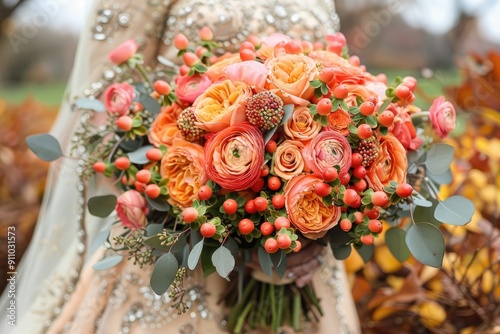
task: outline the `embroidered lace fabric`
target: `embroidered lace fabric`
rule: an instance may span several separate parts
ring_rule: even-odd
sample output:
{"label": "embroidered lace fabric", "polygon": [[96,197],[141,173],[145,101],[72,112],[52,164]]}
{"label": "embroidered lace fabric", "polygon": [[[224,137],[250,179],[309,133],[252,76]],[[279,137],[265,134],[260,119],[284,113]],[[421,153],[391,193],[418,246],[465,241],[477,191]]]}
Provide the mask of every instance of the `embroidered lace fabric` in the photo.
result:
{"label": "embroidered lace fabric", "polygon": [[[91,181],[85,188],[81,173],[81,165],[86,153],[80,135],[86,123],[94,121],[88,113],[76,110],[71,102],[80,95],[98,96],[109,83],[119,77],[119,70],[107,63],[106,54],[118,44],[129,38],[137,38],[148,65],[155,66],[157,55],[173,60],[177,51],[172,45],[172,38],[181,31],[191,39],[196,39],[196,31],[203,26],[211,27],[218,42],[227,50],[231,50],[251,34],[266,35],[275,32],[283,32],[297,38],[313,40],[338,30],[339,24],[333,1],[319,0],[300,1],[288,0],[203,0],[174,1],[148,0],[140,2],[130,0],[116,1],[95,1],[87,26],[88,30],[82,35],[67,95],[52,133],[57,137],[66,151],[71,153],[74,159],[63,159],[52,166],[43,205],[34,239],[19,271],[17,327],[11,328],[2,322],[1,333],[146,333],[225,333],[224,309],[216,303],[219,295],[225,288],[225,281],[213,275],[204,280],[198,272],[189,278],[188,296],[190,308],[187,313],[178,316],[167,295],[156,296],[148,285],[152,267],[141,269],[126,260],[110,270],[95,272],[91,265],[105,256],[105,250],[100,248],[96,250],[89,245],[103,226],[110,223],[112,219],[102,220],[85,213],[85,197],[113,192],[113,188],[101,179]],[[331,254],[326,253],[325,262],[315,275],[314,282],[326,313],[318,327],[304,329],[304,333],[359,333],[359,327],[347,280],[341,264],[336,262]],[[7,307],[7,299],[4,294],[1,305],[4,311]],[[283,328],[280,333],[294,333],[289,329]]]}

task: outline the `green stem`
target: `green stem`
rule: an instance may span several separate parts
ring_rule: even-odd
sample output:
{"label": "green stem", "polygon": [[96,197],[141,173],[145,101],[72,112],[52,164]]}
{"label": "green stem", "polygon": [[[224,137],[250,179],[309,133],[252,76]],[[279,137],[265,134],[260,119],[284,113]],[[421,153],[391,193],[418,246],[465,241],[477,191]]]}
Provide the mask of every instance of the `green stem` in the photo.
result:
{"label": "green stem", "polygon": [[152,87],[152,84],[148,76],[146,71],[142,65],[140,64],[136,64],[135,68],[136,68],[140,75],[144,78],[145,82],[148,87]]}
{"label": "green stem", "polygon": [[[271,326],[273,331],[276,332],[277,330],[276,321],[277,323],[277,313],[275,295],[275,286],[274,284],[270,284],[270,289],[271,309]],[[275,327],[276,325],[276,329]]]}
{"label": "green stem", "polygon": [[232,329],[233,328],[235,327],[237,320],[238,322],[238,317],[240,314],[242,310],[245,305],[250,294],[254,289],[256,282],[255,280],[251,278],[248,283],[244,291],[243,296],[238,304],[231,310],[228,321],[228,328]]}
{"label": "green stem", "polygon": [[283,313],[284,299],[284,285],[280,285],[279,287],[278,285],[279,297],[278,304],[277,315],[276,332],[278,329],[282,324]]}
{"label": "green stem", "polygon": [[301,304],[301,297],[300,293],[294,291],[293,296],[293,306],[292,325],[294,330],[297,331],[300,329],[300,324]]}
{"label": "green stem", "polygon": [[239,316],[234,329],[234,333],[237,334],[241,333],[242,328],[248,314],[251,310],[254,304],[254,301],[249,302],[243,311],[243,313]]}
{"label": "green stem", "polygon": [[429,117],[430,113],[429,111],[423,111],[421,112],[412,114],[411,117],[412,120],[415,120],[420,118]]}

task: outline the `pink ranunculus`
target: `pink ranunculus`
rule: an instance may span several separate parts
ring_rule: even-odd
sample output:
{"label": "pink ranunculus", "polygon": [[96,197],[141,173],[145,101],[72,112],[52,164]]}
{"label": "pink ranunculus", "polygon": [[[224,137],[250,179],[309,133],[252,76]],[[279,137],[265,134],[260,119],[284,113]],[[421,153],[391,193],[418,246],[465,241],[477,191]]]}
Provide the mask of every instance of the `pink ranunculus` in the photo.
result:
{"label": "pink ranunculus", "polygon": [[290,37],[287,36],[283,34],[278,33],[274,33],[266,37],[261,40],[262,43],[267,45],[268,46],[273,47],[280,43],[281,42],[286,42],[290,41]]}
{"label": "pink ranunculus", "polygon": [[442,138],[445,138],[450,132],[454,130],[456,123],[456,114],[454,106],[448,101],[445,101],[445,98],[441,96],[435,100],[429,110],[430,115],[430,119],[435,130],[437,135]]}
{"label": "pink ranunculus", "polygon": [[260,62],[254,61],[246,61],[229,65],[226,69],[226,74],[227,78],[233,81],[240,81],[252,86],[255,86],[263,88],[266,82],[267,74],[268,71],[266,66]]}
{"label": "pink ranunculus", "polygon": [[390,132],[397,138],[406,150],[411,151],[416,151],[421,147],[423,143],[422,138],[418,137],[417,132],[411,120],[411,117],[407,111],[400,111],[397,119],[390,128]]}
{"label": "pink ranunculus", "polygon": [[138,49],[138,45],[135,40],[131,39],[119,45],[108,54],[108,57],[111,62],[116,65],[119,65],[127,61],[136,53]]}
{"label": "pink ranunculus", "polygon": [[130,106],[132,102],[135,97],[134,87],[132,85],[125,83],[115,83],[107,88],[104,94],[104,102],[105,106],[109,113],[113,114],[117,114],[121,116],[129,114],[130,110]]}
{"label": "pink ranunculus", "polygon": [[189,105],[193,103],[212,83],[211,79],[205,73],[200,75],[186,76],[179,77],[177,80],[177,86],[175,90],[180,103],[185,105]]}
{"label": "pink ranunculus", "polygon": [[138,191],[134,190],[128,190],[120,195],[117,200],[115,209],[119,218],[124,226],[129,228],[133,230],[141,228],[146,225],[147,204],[145,199]]}

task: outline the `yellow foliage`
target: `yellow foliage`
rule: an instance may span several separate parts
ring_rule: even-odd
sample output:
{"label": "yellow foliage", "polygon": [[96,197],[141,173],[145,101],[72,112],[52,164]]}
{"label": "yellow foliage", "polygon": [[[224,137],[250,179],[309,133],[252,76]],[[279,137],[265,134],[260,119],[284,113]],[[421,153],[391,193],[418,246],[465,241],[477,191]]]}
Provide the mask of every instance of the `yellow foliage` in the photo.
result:
{"label": "yellow foliage", "polygon": [[400,309],[398,309],[394,307],[383,307],[383,306],[378,308],[373,312],[372,316],[372,320],[374,321],[378,321],[383,320],[383,319],[388,317],[399,310]]}
{"label": "yellow foliage", "polygon": [[420,319],[424,325],[428,328],[435,328],[441,325],[445,321],[447,316],[446,312],[441,305],[433,301],[425,301],[418,306],[418,314],[420,315]]}
{"label": "yellow foliage", "polygon": [[381,245],[375,249],[374,256],[375,261],[381,268],[385,273],[390,273],[394,272],[398,270],[402,267],[402,263],[399,262],[392,254],[387,246],[388,245]]}

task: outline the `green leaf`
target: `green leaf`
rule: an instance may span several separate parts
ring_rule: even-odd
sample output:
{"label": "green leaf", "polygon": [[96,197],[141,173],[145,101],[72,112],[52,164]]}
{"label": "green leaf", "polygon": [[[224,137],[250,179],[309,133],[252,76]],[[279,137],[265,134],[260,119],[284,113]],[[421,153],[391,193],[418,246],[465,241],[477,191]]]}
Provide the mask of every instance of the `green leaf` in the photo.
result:
{"label": "green leaf", "polygon": [[429,266],[437,268],[441,267],[444,255],[445,245],[443,236],[437,227],[429,223],[416,223],[408,229],[405,239],[409,249],[415,258],[422,263]]}
{"label": "green leaf", "polygon": [[191,251],[188,258],[188,268],[193,271],[196,267],[202,253],[204,240],[203,239],[197,243],[196,244]]}
{"label": "green leaf", "polygon": [[171,207],[169,203],[164,199],[159,198],[153,199],[149,198],[151,197],[146,196],[146,200],[151,207],[156,210],[161,212],[165,212],[169,211]]}
{"label": "green leaf", "polygon": [[449,169],[440,175],[436,175],[431,172],[429,171],[431,170],[427,170],[426,174],[431,180],[440,185],[448,184],[452,182],[453,178],[452,174],[450,169]]}
{"label": "green leaf", "polygon": [[146,236],[151,237],[149,236],[154,236],[158,234],[163,232],[163,224],[149,224],[146,228]]}
{"label": "green leaf", "polygon": [[270,254],[262,247],[258,247],[258,257],[261,269],[267,276],[271,276],[272,274],[272,263]]}
{"label": "green leaf", "polygon": [[95,216],[103,218],[108,217],[115,208],[117,200],[116,195],[105,195],[101,196],[97,196],[93,197],[88,200],[88,209],[90,213]]}
{"label": "green leaf", "polygon": [[279,128],[279,126],[284,124],[292,117],[294,109],[294,105],[292,104],[288,104],[283,106],[284,115],[281,121],[278,126]]}
{"label": "green leaf", "polygon": [[49,134],[40,134],[38,135],[33,135],[26,137],[25,141],[28,147],[41,159],[45,161],[53,161],[57,159],[63,155],[59,142],[56,138]]}
{"label": "green leaf", "polygon": [[336,99],[335,98],[332,104],[332,109],[333,111],[337,111],[339,109],[340,105],[340,100]]}
{"label": "green leaf", "polygon": [[431,197],[429,200],[432,204],[432,206],[430,207],[417,206],[414,211],[413,215],[415,223],[416,222],[427,222],[438,227],[442,224],[442,222],[436,219],[435,216],[435,210],[438,204],[437,200]]}
{"label": "green leaf", "polygon": [[352,247],[351,245],[347,245],[333,246],[333,244],[331,244],[331,246],[335,259],[340,260],[344,260],[348,258],[352,251]]}
{"label": "green leaf", "polygon": [[442,175],[448,170],[451,163],[454,157],[454,148],[449,145],[441,143],[436,144],[432,145],[428,152],[424,163],[430,172],[435,175]]}
{"label": "green leaf", "polygon": [[368,263],[373,256],[374,250],[374,246],[372,245],[363,245],[361,248],[357,249],[356,249],[359,254],[362,258],[364,262],[364,263]]}
{"label": "green leaf", "polygon": [[92,254],[107,241],[110,234],[110,230],[108,229],[102,231],[95,237],[90,246],[90,254]]}
{"label": "green leaf", "polygon": [[365,118],[366,123],[372,128],[376,128],[378,124],[377,119],[372,115],[370,115]]}
{"label": "green leaf", "polygon": [[422,195],[416,191],[414,191],[413,194],[412,200],[415,205],[419,206],[428,207],[432,207],[432,202],[428,200]]}
{"label": "green leaf", "polygon": [[86,110],[92,110],[96,112],[105,112],[106,110],[105,105],[100,100],[92,98],[87,98],[83,97],[78,99],[75,102],[75,104],[78,108]]}
{"label": "green leaf", "polygon": [[377,111],[378,114],[380,114],[384,111],[385,111],[388,106],[389,106],[392,101],[392,98],[389,98],[385,100],[382,105],[381,105]]}
{"label": "green leaf", "polygon": [[173,254],[169,252],[161,256],[156,262],[150,279],[150,283],[153,290],[157,295],[161,295],[166,292],[169,287],[173,281],[179,268],[177,259]]}
{"label": "green leaf", "polygon": [[410,255],[410,251],[405,241],[406,233],[404,230],[398,227],[394,227],[387,230],[385,236],[385,241],[389,249],[392,254],[398,261],[403,262],[407,260]]}
{"label": "green leaf", "polygon": [[212,257],[212,261],[219,275],[224,278],[227,278],[228,276],[234,268],[235,264],[235,260],[233,256],[229,250],[225,246],[221,246],[213,253]]}
{"label": "green leaf", "polygon": [[462,196],[453,196],[438,204],[434,213],[435,218],[445,223],[453,225],[462,226],[470,222],[474,213],[475,209],[473,202],[466,198]]}
{"label": "green leaf", "polygon": [[287,268],[287,260],[286,253],[282,250],[281,249],[271,255],[271,259],[275,268],[276,272],[280,278],[283,278]]}
{"label": "green leaf", "polygon": [[105,270],[110,268],[118,264],[119,263],[123,260],[123,256],[121,255],[116,254],[103,259],[100,261],[94,264],[92,268],[97,271]]}
{"label": "green leaf", "polygon": [[150,149],[154,147],[151,145],[147,145],[127,154],[131,162],[137,164],[145,164],[149,162],[149,160],[146,156],[146,152],[150,150]]}
{"label": "green leaf", "polygon": [[144,108],[154,115],[158,114],[161,108],[160,104],[153,98],[150,95],[142,94],[139,99],[140,103],[144,106]]}

